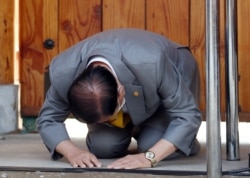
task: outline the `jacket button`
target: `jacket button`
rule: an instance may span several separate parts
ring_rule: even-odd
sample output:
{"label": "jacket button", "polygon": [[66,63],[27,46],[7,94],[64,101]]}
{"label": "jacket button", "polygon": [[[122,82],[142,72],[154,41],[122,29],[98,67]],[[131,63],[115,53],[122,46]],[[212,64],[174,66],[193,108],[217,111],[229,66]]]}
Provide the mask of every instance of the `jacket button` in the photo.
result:
{"label": "jacket button", "polygon": [[139,92],[138,91],[134,91],[133,94],[133,95],[137,97],[138,95],[139,97]]}

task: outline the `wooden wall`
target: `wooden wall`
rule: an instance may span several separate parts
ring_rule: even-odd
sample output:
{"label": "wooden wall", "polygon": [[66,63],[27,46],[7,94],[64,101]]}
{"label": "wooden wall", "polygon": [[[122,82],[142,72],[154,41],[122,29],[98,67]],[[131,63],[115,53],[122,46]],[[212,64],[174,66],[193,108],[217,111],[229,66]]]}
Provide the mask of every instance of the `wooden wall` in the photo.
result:
{"label": "wooden wall", "polygon": [[[70,46],[89,36],[104,30],[115,28],[131,27],[144,29],[156,32],[165,36],[181,44],[189,46],[192,52],[196,58],[201,72],[201,110],[205,112],[205,99],[206,95],[205,78],[205,33],[205,0],[21,0],[20,5],[20,72],[21,94],[21,112],[22,116],[36,116],[42,104],[44,97],[44,74],[49,63],[53,57]],[[250,88],[250,81],[248,78],[250,71],[249,61],[248,57],[250,53],[250,38],[248,32],[250,21],[248,18],[250,11],[250,0],[237,0],[237,11],[238,49],[239,71],[240,78],[239,85],[239,101],[241,112],[250,113],[250,95],[248,91]],[[221,111],[225,112],[225,54],[224,50],[225,44],[225,0],[220,0],[220,12],[219,16],[220,20],[220,63],[221,85]],[[2,37],[9,40],[12,45],[12,39],[10,35],[6,35],[0,27],[0,46],[2,46],[0,55],[1,59],[0,64],[0,71],[1,73],[0,82],[13,82],[13,71],[12,64],[7,59],[12,59],[10,47],[5,47]],[[10,11],[12,6],[8,3],[2,6],[4,0],[0,0],[0,18],[1,22],[0,26],[4,26],[3,19],[11,23]],[[47,39],[52,39],[56,45],[51,49],[44,48],[43,43]],[[8,17],[2,17],[2,14],[8,15]]]}

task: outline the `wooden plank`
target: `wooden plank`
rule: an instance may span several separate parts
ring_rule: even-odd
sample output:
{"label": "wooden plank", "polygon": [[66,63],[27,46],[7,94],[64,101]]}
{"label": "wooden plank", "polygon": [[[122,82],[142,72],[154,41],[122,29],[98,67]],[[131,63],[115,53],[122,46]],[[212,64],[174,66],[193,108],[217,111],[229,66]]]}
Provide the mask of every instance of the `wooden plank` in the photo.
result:
{"label": "wooden plank", "polygon": [[146,13],[146,29],[152,31],[156,32],[163,35],[176,42],[185,45],[189,45],[189,11],[189,0],[146,0],[146,8],[147,6]]}
{"label": "wooden plank", "polygon": [[200,73],[200,81],[201,93],[200,98],[201,96],[200,103],[200,109],[205,112],[206,106],[206,70],[205,49],[205,43],[206,31],[205,12],[205,1],[203,0],[191,0],[190,21],[190,48],[197,61],[199,67]]}
{"label": "wooden plank", "polygon": [[59,14],[59,51],[62,51],[76,43],[85,38],[101,31],[101,17],[102,19],[101,12],[101,0],[59,0],[59,7],[60,5]]}
{"label": "wooden plank", "polygon": [[14,0],[10,0],[8,1],[4,0],[0,0],[0,84],[10,84],[14,82],[14,22]]}
{"label": "wooden plank", "polygon": [[249,32],[250,26],[250,21],[248,17],[249,17],[250,13],[250,1],[248,0],[240,0],[238,1],[237,2],[238,19],[237,17],[238,25],[238,30],[237,28],[238,34],[238,69],[240,77],[239,86],[239,103],[241,107],[241,111],[244,112],[249,112],[250,110],[250,95],[249,91],[250,87],[250,78],[249,80],[250,72],[250,57],[249,59],[250,53],[250,36]]}
{"label": "wooden plank", "polygon": [[[203,0],[192,0],[190,1],[191,5],[191,14],[190,25],[190,48],[196,59],[198,63],[201,77],[201,94],[200,107],[203,112],[206,110],[206,45],[206,16],[205,1]],[[218,27],[220,36],[219,41],[220,52],[219,57],[220,63],[219,61],[220,69],[220,82],[221,104],[221,111],[225,113],[225,38],[225,5],[224,1],[220,1],[219,18],[220,24],[219,22],[219,27]]]}
{"label": "wooden plank", "polygon": [[145,27],[145,1],[143,0],[103,0],[103,21],[102,25],[104,30],[115,28],[128,28],[126,27],[135,28],[139,28],[144,29]]}
{"label": "wooden plank", "polygon": [[225,19],[226,19],[225,15],[226,7],[225,1],[219,1],[219,53],[220,77],[220,101],[221,113],[227,112],[226,111],[226,98],[225,77],[226,73],[225,66],[225,29],[226,24]]}
{"label": "wooden plank", "polygon": [[[36,116],[39,111],[44,99],[44,74],[49,63],[52,57],[58,53],[58,43],[57,39],[58,29],[58,7],[57,0],[21,0],[20,3],[20,55],[21,59],[20,63],[21,67],[20,70],[21,76],[20,80],[21,86],[21,116]],[[52,49],[45,49],[43,45],[44,40],[51,38],[55,43],[55,47]]]}

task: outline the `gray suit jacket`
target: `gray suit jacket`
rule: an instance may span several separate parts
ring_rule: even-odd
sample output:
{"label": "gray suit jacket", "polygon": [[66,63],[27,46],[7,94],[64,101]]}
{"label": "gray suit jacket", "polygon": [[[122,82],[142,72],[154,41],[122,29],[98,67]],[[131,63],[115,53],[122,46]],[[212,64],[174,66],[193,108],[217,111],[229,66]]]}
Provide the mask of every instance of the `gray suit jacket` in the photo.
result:
{"label": "gray suit jacket", "polygon": [[[156,112],[160,105],[163,105],[165,109],[173,120],[168,128],[167,128],[163,138],[169,140],[181,150],[188,155],[190,152],[190,145],[195,138],[201,122],[201,115],[198,108],[199,92],[199,75],[197,66],[195,60],[185,46],[181,46],[168,40],[162,36],[151,32],[137,29],[116,29],[107,31],[97,34],[82,41],[63,52],[54,58],[51,62],[49,72],[50,74],[51,86],[47,93],[46,98],[37,120],[38,129],[45,144],[53,156],[55,152],[55,148],[60,142],[69,138],[63,123],[70,113],[68,105],[67,92],[74,79],[85,69],[89,58],[95,55],[99,55],[104,57],[110,62],[118,76],[119,80],[125,87],[125,91],[126,105],[131,118],[134,125],[139,125]],[[133,93],[138,91],[139,95]]]}

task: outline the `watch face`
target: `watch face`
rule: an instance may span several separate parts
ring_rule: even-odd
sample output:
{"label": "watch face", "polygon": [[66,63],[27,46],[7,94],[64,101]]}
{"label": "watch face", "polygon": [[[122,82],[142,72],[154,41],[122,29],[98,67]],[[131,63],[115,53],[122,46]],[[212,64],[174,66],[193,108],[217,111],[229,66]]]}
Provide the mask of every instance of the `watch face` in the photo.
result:
{"label": "watch face", "polygon": [[153,152],[146,152],[146,158],[152,159],[156,156],[155,155]]}

